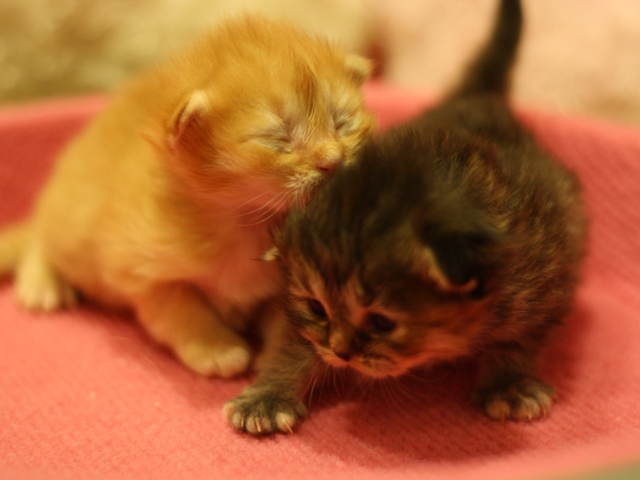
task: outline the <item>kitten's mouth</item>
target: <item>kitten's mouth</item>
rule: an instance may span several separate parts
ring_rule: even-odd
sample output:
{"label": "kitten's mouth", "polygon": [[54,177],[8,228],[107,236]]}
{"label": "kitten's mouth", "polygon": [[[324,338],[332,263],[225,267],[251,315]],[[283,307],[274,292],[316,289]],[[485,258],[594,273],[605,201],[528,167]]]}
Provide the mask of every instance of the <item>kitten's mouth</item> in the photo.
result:
{"label": "kitten's mouth", "polygon": [[398,373],[397,368],[389,368],[394,365],[391,359],[381,356],[376,356],[352,355],[347,358],[343,358],[332,351],[321,350],[317,348],[322,359],[330,366],[341,369],[348,368],[366,376],[380,379],[400,376],[404,371]]}
{"label": "kitten's mouth", "polygon": [[339,357],[332,352],[319,351],[321,357],[325,362],[331,366],[338,368],[346,368],[353,367],[354,363],[352,359],[344,359]]}

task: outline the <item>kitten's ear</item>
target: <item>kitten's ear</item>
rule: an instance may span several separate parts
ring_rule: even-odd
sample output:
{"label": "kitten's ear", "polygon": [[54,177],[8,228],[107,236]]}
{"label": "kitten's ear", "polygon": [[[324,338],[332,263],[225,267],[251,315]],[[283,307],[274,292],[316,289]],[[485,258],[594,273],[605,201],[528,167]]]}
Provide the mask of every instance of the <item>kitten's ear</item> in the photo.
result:
{"label": "kitten's ear", "polygon": [[280,259],[280,253],[277,247],[273,246],[260,257],[260,260],[268,262],[272,262],[277,261]]}
{"label": "kitten's ear", "polygon": [[481,298],[485,293],[484,289],[487,277],[495,266],[501,261],[498,247],[503,243],[497,231],[486,228],[469,231],[444,231],[434,227],[424,229],[421,233],[422,246],[418,262],[421,273],[436,284],[438,289],[444,293],[464,295],[469,295],[475,298]]}
{"label": "kitten's ear", "polygon": [[204,118],[211,109],[211,105],[210,100],[206,92],[201,90],[196,90],[187,97],[182,103],[172,118],[169,136],[169,145],[175,151],[188,142],[202,124]]}
{"label": "kitten's ear", "polygon": [[348,54],[345,61],[345,65],[348,71],[352,73],[352,74],[359,84],[361,84],[372,74],[374,67],[373,62],[366,58],[356,54]]}

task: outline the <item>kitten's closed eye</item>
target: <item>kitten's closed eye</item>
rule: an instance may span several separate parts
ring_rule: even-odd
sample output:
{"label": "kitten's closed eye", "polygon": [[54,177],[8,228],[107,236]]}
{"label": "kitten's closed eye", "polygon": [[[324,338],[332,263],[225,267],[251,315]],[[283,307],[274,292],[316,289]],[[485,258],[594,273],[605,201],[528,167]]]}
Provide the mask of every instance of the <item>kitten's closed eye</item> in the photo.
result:
{"label": "kitten's closed eye", "polygon": [[345,112],[337,112],[334,116],[333,123],[334,121],[334,127],[337,131],[346,133],[351,119],[349,115]]}
{"label": "kitten's closed eye", "polygon": [[335,129],[340,135],[345,136],[351,135],[355,132],[355,128],[359,120],[358,116],[344,110],[337,110],[334,114],[333,120],[333,124]]}
{"label": "kitten's closed eye", "polygon": [[283,125],[278,125],[271,127],[266,127],[252,132],[248,139],[249,141],[260,144],[277,151],[282,152],[288,151],[292,148],[293,140],[291,135]]}

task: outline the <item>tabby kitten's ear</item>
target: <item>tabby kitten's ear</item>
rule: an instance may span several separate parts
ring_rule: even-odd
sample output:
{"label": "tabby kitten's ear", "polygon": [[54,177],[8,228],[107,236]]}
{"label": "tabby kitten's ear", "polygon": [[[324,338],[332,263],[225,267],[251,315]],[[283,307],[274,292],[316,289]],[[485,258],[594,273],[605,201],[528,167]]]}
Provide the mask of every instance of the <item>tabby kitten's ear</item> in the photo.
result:
{"label": "tabby kitten's ear", "polygon": [[463,295],[468,295],[474,298],[482,298],[485,294],[485,280],[490,273],[491,269],[501,261],[497,247],[503,242],[498,232],[488,227],[481,227],[470,230],[448,230],[441,227],[430,226],[422,229],[420,233],[420,239],[422,243],[418,257],[418,267],[423,276],[427,277],[436,284],[438,289],[444,293]]}
{"label": "tabby kitten's ear", "polygon": [[210,112],[211,108],[210,100],[206,92],[201,90],[197,90],[186,97],[172,118],[169,136],[169,145],[175,151],[184,147],[192,141],[197,140],[198,135],[203,123],[205,116]]}
{"label": "tabby kitten's ear", "polygon": [[260,260],[267,262],[271,262],[278,261],[280,258],[280,253],[277,247],[273,246],[260,257]]}
{"label": "tabby kitten's ear", "polygon": [[362,84],[372,73],[374,68],[373,62],[366,58],[359,55],[353,54],[349,54],[346,58],[345,64],[348,71],[350,71],[358,83]]}

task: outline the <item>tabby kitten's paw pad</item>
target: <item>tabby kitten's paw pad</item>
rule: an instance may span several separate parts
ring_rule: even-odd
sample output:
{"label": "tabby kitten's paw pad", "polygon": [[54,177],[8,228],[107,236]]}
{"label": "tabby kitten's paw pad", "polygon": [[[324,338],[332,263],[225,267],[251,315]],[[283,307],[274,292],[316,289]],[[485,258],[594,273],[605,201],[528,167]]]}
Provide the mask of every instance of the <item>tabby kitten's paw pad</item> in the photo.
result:
{"label": "tabby kitten's paw pad", "polygon": [[247,371],[251,362],[251,352],[248,346],[241,345],[220,347],[219,345],[212,345],[197,340],[193,340],[176,348],[176,354],[183,364],[193,371],[204,376],[216,376],[227,378],[238,375]]}
{"label": "tabby kitten's paw pad", "polygon": [[255,435],[275,433],[276,432],[293,433],[293,428],[300,419],[307,415],[308,411],[305,405],[297,400],[290,398],[282,398],[277,393],[269,392],[264,393],[244,394],[226,403],[223,410],[226,417],[235,428]]}
{"label": "tabby kitten's paw pad", "polygon": [[21,269],[18,273],[18,277],[16,283],[16,295],[19,303],[25,308],[31,311],[36,311],[49,312],[60,309],[67,308],[74,308],[78,303],[78,298],[75,289],[45,265],[41,265],[31,264]]}
{"label": "tabby kitten's paw pad", "polygon": [[509,420],[531,420],[546,416],[550,410],[556,399],[555,390],[549,385],[536,378],[524,375],[518,375],[517,377],[506,379],[501,379],[492,383],[476,388],[472,396],[473,402],[485,410],[488,416],[495,420],[502,421]]}

